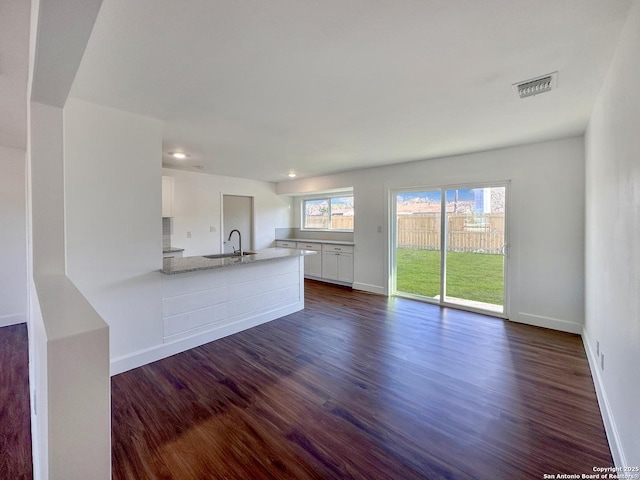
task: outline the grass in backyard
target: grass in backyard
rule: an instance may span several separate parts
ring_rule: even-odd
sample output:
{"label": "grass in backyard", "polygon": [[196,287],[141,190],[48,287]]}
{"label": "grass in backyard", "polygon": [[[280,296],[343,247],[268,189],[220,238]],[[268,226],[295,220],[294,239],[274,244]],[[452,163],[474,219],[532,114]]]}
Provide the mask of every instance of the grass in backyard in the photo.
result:
{"label": "grass in backyard", "polygon": [[[456,252],[449,252],[447,256],[447,296],[471,300],[498,305],[502,305],[503,299],[503,257],[498,255]],[[434,297],[440,294],[440,251],[410,249],[397,249],[396,261],[397,265],[397,291],[430,297]]]}

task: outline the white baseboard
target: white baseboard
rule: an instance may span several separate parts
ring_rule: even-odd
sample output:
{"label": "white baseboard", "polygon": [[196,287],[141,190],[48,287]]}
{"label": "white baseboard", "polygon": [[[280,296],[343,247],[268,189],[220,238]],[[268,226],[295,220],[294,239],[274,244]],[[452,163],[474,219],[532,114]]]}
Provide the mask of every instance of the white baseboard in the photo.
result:
{"label": "white baseboard", "polygon": [[321,277],[317,277],[309,275],[307,275],[303,278],[316,281],[320,281],[320,282],[332,284],[344,286],[351,287],[353,288],[353,284],[350,282],[341,281],[337,280],[329,279]]}
{"label": "white baseboard", "polygon": [[6,315],[0,316],[0,327],[10,326],[27,322],[27,317],[26,313],[16,314]]}
{"label": "white baseboard", "polygon": [[523,312],[519,312],[515,315],[511,315],[509,319],[516,322],[557,330],[580,335],[583,331],[583,324],[555,318],[538,315]]}
{"label": "white baseboard", "polygon": [[387,295],[386,289],[383,287],[375,285],[357,282],[352,285],[353,289],[377,294],[382,295]]}
{"label": "white baseboard", "polygon": [[582,331],[582,336],[583,342],[595,387],[598,401],[607,437],[614,462],[616,467],[621,468],[628,466],[624,453],[613,413],[610,408],[599,367],[599,362],[591,347],[586,331]]}
{"label": "white baseboard", "polygon": [[112,359],[110,368],[111,376],[113,376],[144,365],[202,345],[290,314],[302,310],[304,306],[304,299],[302,301],[246,318],[241,319],[232,323],[215,327],[208,331],[199,333],[190,337],[183,337],[173,340],[165,338],[165,343]]}

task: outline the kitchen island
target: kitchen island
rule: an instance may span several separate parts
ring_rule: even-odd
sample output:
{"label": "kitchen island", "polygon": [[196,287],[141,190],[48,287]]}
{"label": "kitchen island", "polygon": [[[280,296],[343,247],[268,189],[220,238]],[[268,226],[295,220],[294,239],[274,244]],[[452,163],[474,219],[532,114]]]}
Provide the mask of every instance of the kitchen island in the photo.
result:
{"label": "kitchen island", "polygon": [[234,267],[248,265],[268,261],[282,260],[292,258],[299,258],[305,255],[315,254],[317,252],[302,250],[298,250],[287,248],[269,248],[251,252],[244,252],[244,255],[216,255],[164,258],[161,272],[168,275],[229,267]]}
{"label": "kitchen island", "polygon": [[162,273],[163,294],[162,299],[165,350],[169,349],[174,354],[304,309],[304,256],[316,252],[281,248],[267,248],[247,255],[216,258],[209,258],[202,256],[164,259]]}

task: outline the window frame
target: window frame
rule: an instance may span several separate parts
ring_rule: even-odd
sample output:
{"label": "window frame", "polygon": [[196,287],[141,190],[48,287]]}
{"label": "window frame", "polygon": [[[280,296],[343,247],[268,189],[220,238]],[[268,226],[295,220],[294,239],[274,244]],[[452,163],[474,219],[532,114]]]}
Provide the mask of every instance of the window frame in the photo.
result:
{"label": "window frame", "polygon": [[[354,228],[355,226],[355,198],[353,192],[349,191],[350,192],[338,192],[331,194],[326,194],[300,197],[300,209],[301,231],[337,232],[353,232],[355,229],[339,229],[331,228],[332,219],[331,210],[332,199],[340,198],[351,197],[354,205]],[[328,219],[329,228],[322,228],[306,227],[306,203],[309,201],[318,201],[321,200],[326,200],[329,206]]]}

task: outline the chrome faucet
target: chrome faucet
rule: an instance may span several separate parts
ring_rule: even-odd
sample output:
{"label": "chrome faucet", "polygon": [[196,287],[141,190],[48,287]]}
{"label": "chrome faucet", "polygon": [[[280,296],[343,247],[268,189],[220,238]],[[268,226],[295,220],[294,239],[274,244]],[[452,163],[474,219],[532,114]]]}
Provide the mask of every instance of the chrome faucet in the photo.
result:
{"label": "chrome faucet", "polygon": [[231,241],[232,234],[235,232],[239,233],[238,234],[239,240],[239,248],[237,251],[234,246],[234,253],[239,254],[241,257],[243,254],[242,247],[241,232],[237,229],[233,229],[230,233],[227,241]]}

